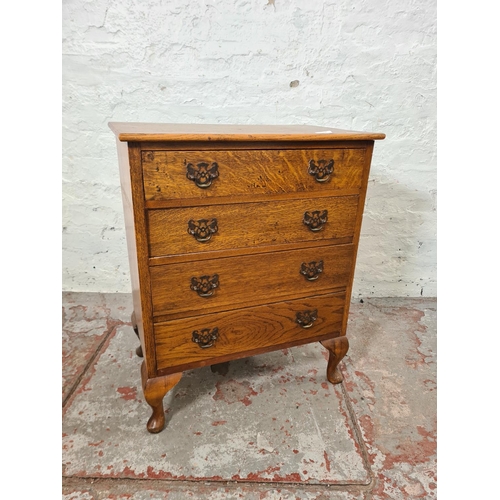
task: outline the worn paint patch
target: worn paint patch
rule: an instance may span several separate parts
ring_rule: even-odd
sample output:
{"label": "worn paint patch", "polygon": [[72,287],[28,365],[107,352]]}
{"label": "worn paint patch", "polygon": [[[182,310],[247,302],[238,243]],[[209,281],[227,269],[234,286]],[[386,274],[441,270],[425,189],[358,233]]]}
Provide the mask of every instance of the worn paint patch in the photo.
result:
{"label": "worn paint patch", "polygon": [[321,388],[326,372],[326,364],[322,354],[324,348],[317,343],[267,354],[232,362],[225,376],[212,372],[209,367],[186,372],[177,386],[165,398],[167,426],[158,436],[147,433],[145,426],[151,410],[136,391],[140,383],[140,358],[129,355],[136,347],[136,338],[129,327],[118,328],[100,356],[91,376],[84,384],[85,390],[77,391],[67,407],[63,421],[64,475],[86,477],[203,481],[299,482],[310,484],[367,484],[370,479],[349,421],[345,419],[347,409],[341,391],[337,391],[329,384]]}
{"label": "worn paint patch", "polygon": [[[156,436],[149,435],[144,428],[149,411],[140,394],[132,398],[133,389],[140,386],[139,370],[140,360],[133,354],[137,341],[128,326],[115,331],[119,339],[110,338],[97,363],[70,400],[64,417],[63,450],[66,474],[93,475],[104,477],[157,480],[174,479],[176,486],[161,489],[144,487],[142,482],[135,490],[130,480],[122,490],[115,479],[107,497],[104,478],[100,480],[101,489],[80,487],[63,489],[63,500],[89,500],[111,498],[131,498],[138,500],[154,498],[273,499],[283,498],[316,499],[331,498],[364,500],[365,493],[323,490],[328,481],[313,483],[310,478],[320,477],[319,468],[329,477],[339,473],[337,460],[343,458],[332,456],[329,446],[314,455],[315,438],[303,432],[299,441],[297,433],[315,426],[315,420],[322,435],[325,428],[332,432],[331,423],[344,421],[340,428],[357,447],[347,408],[342,404],[340,387],[325,383],[325,350],[288,349],[271,360],[265,357],[248,358],[237,363],[241,367],[228,369],[225,379],[243,383],[236,391],[223,389],[222,374],[209,374],[207,368],[186,373],[175,395],[166,398],[170,403],[179,400],[179,404],[166,404],[168,429]],[[345,377],[344,385],[358,419],[375,476],[369,496],[372,500],[419,498],[435,498],[437,489],[435,407],[436,387],[435,364],[435,301],[408,299],[368,299],[365,303],[352,305],[349,329],[351,347],[342,370]],[[244,434],[245,443],[230,439],[237,426],[232,419],[241,419],[242,414],[255,410],[264,396],[267,412],[284,396],[287,416],[283,421],[279,411],[260,421],[270,451],[258,447],[258,428],[254,434]],[[191,434],[192,470],[203,461],[214,466],[191,478],[201,481],[188,489],[181,488],[182,480],[190,477],[185,466],[181,474],[167,465],[185,451],[165,433],[176,427]],[[228,480],[218,473],[229,465],[224,457],[236,458],[238,446],[246,451],[243,459],[261,457],[253,469],[234,471],[234,481],[255,481],[251,487],[220,487],[210,481]],[[317,414],[317,395],[331,395],[326,401],[338,401],[339,420]],[[262,481],[297,481],[309,488],[317,486],[318,490],[294,490],[291,486],[259,489]],[[137,444],[121,442],[118,427],[126,430],[122,435],[135,433]],[[143,453],[144,440],[154,447],[161,442],[152,458]],[[307,359],[305,372],[294,365],[302,358]],[[299,411],[308,417],[302,425],[293,411]],[[204,398],[213,405],[207,414],[208,406],[198,405],[200,398]],[[113,373],[130,371],[111,384]],[[81,305],[76,298],[80,294],[71,294],[72,306]],[[252,398],[252,405],[239,404],[246,396]],[[221,437],[217,430],[225,430],[229,425],[229,432]],[[212,397],[220,387],[221,400]],[[257,393],[248,395],[242,393],[249,390]],[[86,308],[74,308],[83,314]],[[217,446],[224,438],[226,446]],[[414,364],[407,360],[424,360]],[[194,376],[199,370],[203,376]]]}
{"label": "worn paint patch", "polygon": [[214,400],[221,400],[229,404],[240,402],[247,406],[249,406],[252,402],[250,397],[255,396],[259,394],[253,390],[249,382],[245,380],[241,382],[234,380],[229,380],[227,381],[223,380],[216,383],[216,392],[213,397]]}
{"label": "worn paint patch", "polygon": [[64,292],[62,298],[62,375],[63,379],[62,390],[63,402],[67,399],[88,366],[97,349],[108,335],[112,333],[118,326],[129,324],[131,307],[131,297],[126,294],[79,293]]}
{"label": "worn paint patch", "polygon": [[366,299],[363,304],[352,304],[349,326],[350,348],[343,371],[345,381],[344,385],[358,419],[375,476],[372,494],[374,499],[436,498],[436,301],[432,299]]}
{"label": "worn paint patch", "polygon": [[74,491],[65,492],[63,489],[62,500],[95,500],[95,498],[91,493],[90,491],[83,491],[78,489]]}
{"label": "worn paint patch", "polygon": [[116,390],[124,400],[128,401],[131,400],[135,400],[137,395],[137,388],[135,387],[118,387]]}

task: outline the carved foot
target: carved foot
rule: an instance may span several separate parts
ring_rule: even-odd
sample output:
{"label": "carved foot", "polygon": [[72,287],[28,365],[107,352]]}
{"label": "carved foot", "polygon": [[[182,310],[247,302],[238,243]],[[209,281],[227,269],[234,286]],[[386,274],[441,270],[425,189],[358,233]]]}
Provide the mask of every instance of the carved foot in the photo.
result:
{"label": "carved foot", "polygon": [[339,362],[343,359],[349,348],[349,343],[347,337],[343,336],[323,341],[321,343],[329,352],[329,357],[327,369],[327,379],[333,384],[337,384],[343,381],[342,375],[338,369]]}
{"label": "carved foot", "polygon": [[152,414],[147,424],[147,430],[151,433],[158,433],[163,430],[165,423],[165,415],[163,407],[163,399],[167,392],[169,391],[178,383],[182,376],[182,372],[156,378],[152,379],[147,379],[147,375],[146,371],[145,362],[143,362],[141,367],[142,385],[145,398],[152,409]]}
{"label": "carved foot", "polygon": [[[135,316],[135,312],[132,312],[131,319],[132,326],[134,331],[140,342],[140,338],[136,320]],[[143,357],[142,345],[139,345],[136,349],[136,355],[139,357]]]}

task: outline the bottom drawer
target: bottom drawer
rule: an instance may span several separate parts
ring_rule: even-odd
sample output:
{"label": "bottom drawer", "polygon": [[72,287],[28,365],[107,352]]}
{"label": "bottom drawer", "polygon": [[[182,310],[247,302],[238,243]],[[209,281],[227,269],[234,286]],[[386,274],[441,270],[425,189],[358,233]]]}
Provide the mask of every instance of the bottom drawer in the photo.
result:
{"label": "bottom drawer", "polygon": [[180,319],[156,324],[155,328],[157,371],[174,372],[177,366],[181,370],[210,364],[243,357],[280,348],[289,347],[339,334],[341,328],[345,302],[345,292],[283,302],[273,304]]}

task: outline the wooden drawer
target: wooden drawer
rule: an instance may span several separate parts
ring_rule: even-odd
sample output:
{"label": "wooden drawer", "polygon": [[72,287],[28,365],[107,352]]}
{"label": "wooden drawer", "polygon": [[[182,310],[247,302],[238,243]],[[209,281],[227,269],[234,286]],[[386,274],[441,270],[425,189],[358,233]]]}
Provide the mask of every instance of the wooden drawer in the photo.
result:
{"label": "wooden drawer", "polygon": [[[324,197],[309,199],[222,205],[211,205],[189,208],[156,209],[148,211],[149,241],[149,252],[151,257],[193,253],[303,242],[350,239],[354,233],[359,197],[355,196],[342,196],[340,197]],[[312,231],[314,224],[306,225],[303,220],[311,216],[320,216],[327,210],[327,221],[319,231]],[[209,225],[217,231],[210,235],[210,240],[201,243],[196,238],[205,238]]]}
{"label": "wooden drawer", "polygon": [[[207,198],[262,194],[277,194],[297,192],[314,192],[354,188],[357,189],[361,186],[366,149],[346,149],[282,150],[184,151],[142,151],[142,160],[144,187],[146,200],[159,200]],[[326,167],[333,160],[333,171],[327,180]]]}
{"label": "wooden drawer", "polygon": [[[277,349],[334,336],[340,332],[345,302],[345,293],[340,293],[290,301],[182,319],[156,324],[154,328],[157,366],[158,370],[168,369],[173,372],[183,366],[192,363],[208,364],[203,362],[209,360],[213,364],[228,356],[233,359],[254,353]],[[308,329],[297,324],[298,318],[307,325],[309,320],[307,312],[316,311],[316,318]]]}
{"label": "wooden drawer", "polygon": [[346,287],[349,280],[354,252],[352,245],[338,245],[227,258],[206,260],[150,267],[153,310],[154,317],[162,316],[165,320],[170,316],[180,317],[238,307],[314,295]]}

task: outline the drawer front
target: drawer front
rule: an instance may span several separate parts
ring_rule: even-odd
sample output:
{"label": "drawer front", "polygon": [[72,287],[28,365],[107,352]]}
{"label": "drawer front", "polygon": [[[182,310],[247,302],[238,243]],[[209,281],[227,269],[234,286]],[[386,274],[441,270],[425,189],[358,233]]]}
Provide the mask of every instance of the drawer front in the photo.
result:
{"label": "drawer front", "polygon": [[150,257],[155,257],[172,255],[293,243],[340,239],[353,237],[359,198],[355,196],[341,196],[310,199],[222,205],[212,205],[189,208],[148,210],[149,242]]}
{"label": "drawer front", "polygon": [[365,149],[322,149],[320,150],[265,150],[241,151],[142,151],[142,161],[145,196],[146,200],[159,200],[205,198],[259,194],[278,194],[294,192],[312,192],[353,188],[360,188],[362,181],[363,168],[365,161]]}
{"label": "drawer front", "polygon": [[297,345],[322,336],[335,335],[341,328],[346,294],[334,294],[285,302],[177,320],[156,324],[154,328],[156,344],[157,369],[160,370],[230,355],[241,358],[246,352],[256,349],[284,345]]}
{"label": "drawer front", "polygon": [[354,250],[352,245],[338,245],[226,258],[206,260],[150,267],[153,310],[155,316],[174,314],[178,317],[232,308],[300,297],[316,295],[347,286],[351,270]]}

